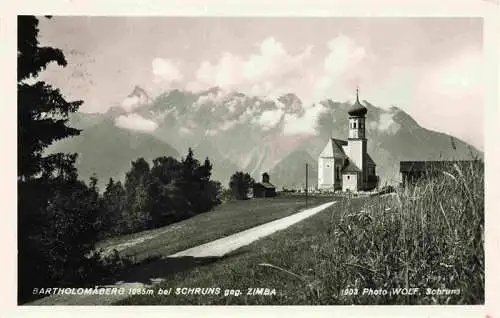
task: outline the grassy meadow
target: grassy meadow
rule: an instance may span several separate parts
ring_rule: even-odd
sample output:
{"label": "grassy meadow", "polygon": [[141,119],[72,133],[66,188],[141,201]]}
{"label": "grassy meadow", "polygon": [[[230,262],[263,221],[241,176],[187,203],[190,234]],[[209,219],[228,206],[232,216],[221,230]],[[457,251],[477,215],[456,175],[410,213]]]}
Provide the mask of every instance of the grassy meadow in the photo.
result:
{"label": "grassy meadow", "polygon": [[[166,277],[156,288],[198,287],[202,288],[241,289],[241,296],[208,295],[163,295],[133,296],[118,303],[122,305],[234,304],[277,305],[391,304],[484,304],[484,167],[477,165],[464,164],[452,166],[448,171],[441,171],[437,177],[419,182],[398,191],[391,196],[345,199],[338,199],[338,203],[312,217],[243,248],[217,261]],[[363,289],[390,289],[420,287],[419,293],[415,295],[363,295]],[[247,288],[267,288],[276,290],[276,296],[246,295]],[[459,290],[459,294],[447,295],[426,295],[426,288],[444,288]],[[358,295],[344,295],[341,291],[347,288],[358,289]]]}
{"label": "grassy meadow", "polygon": [[[191,218],[163,227],[108,239],[98,244],[97,249],[101,249],[106,254],[116,249],[120,255],[129,259],[134,263],[138,263],[148,259],[160,256],[165,256],[232,234],[296,213],[305,208],[305,198],[301,196],[293,196],[289,197],[263,198],[253,200],[233,201],[225,203],[216,207],[211,211],[197,215]],[[332,198],[322,197],[309,198],[309,206],[318,205],[330,201]]]}

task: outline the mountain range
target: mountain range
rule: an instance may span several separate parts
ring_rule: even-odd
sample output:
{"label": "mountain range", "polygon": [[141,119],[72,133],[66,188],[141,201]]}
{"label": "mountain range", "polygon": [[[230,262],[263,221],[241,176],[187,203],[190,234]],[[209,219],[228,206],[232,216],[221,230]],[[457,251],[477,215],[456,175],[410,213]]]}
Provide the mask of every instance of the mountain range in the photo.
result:
{"label": "mountain range", "polygon": [[[346,139],[348,124],[347,110],[352,105],[347,102],[336,102],[330,99],[321,101],[312,105],[306,105],[293,93],[274,98],[263,96],[252,96],[237,92],[226,91],[217,87],[200,92],[183,91],[175,89],[166,91],[153,99],[145,90],[137,86],[120,104],[112,107],[105,113],[73,113],[70,118],[70,125],[83,130],[80,136],[62,140],[52,145],[47,152],[76,152],[80,154],[76,165],[82,178],[87,180],[94,172],[102,182],[111,177],[122,180],[130,168],[132,160],[142,157],[149,161],[158,156],[172,156],[179,159],[186,154],[189,147],[193,149],[195,156],[201,160],[208,156],[213,164],[213,177],[226,185],[231,175],[238,170],[248,172],[258,181],[262,172],[269,172],[272,182],[280,189],[302,187],[305,182],[305,163],[309,164],[309,184],[314,185],[317,181],[317,158],[329,138]],[[484,155],[472,146],[452,136],[421,127],[407,112],[395,107],[388,109],[378,107],[365,100],[363,104],[367,107],[366,132],[368,140],[368,151],[377,165],[377,172],[383,183],[393,183],[399,180],[399,160],[427,160],[468,159]]]}

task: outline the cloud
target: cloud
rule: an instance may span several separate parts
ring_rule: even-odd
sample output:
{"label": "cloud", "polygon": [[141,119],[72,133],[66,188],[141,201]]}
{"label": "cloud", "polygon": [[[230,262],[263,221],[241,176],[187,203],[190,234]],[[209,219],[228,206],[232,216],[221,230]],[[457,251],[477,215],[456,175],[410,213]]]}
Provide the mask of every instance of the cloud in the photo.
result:
{"label": "cloud", "polygon": [[394,114],[391,110],[387,112],[381,113],[379,119],[375,121],[370,122],[370,128],[380,130],[378,131],[386,132],[393,135],[401,128],[401,125],[395,122],[393,118]]}
{"label": "cloud", "polygon": [[317,121],[320,114],[327,110],[324,106],[320,104],[315,104],[311,106],[313,107],[308,107],[305,112],[301,117],[296,114],[286,114],[284,117],[284,123],[283,132],[285,135],[304,134],[308,134],[317,135]]}
{"label": "cloud", "polygon": [[121,115],[115,119],[115,125],[121,128],[137,131],[148,132],[152,132],[158,127],[157,123],[151,120],[145,118],[135,113],[131,113],[133,114]]}
{"label": "cloud", "polygon": [[213,136],[217,134],[218,132],[218,130],[214,129],[209,129],[207,130],[206,130],[205,134],[209,136]]}
{"label": "cloud", "polygon": [[165,82],[170,84],[173,82],[177,82],[183,79],[183,76],[180,70],[179,63],[171,59],[163,59],[158,57],[152,60],[152,72],[154,76],[154,82],[158,83]]}
{"label": "cloud", "polygon": [[129,112],[133,110],[141,105],[139,97],[135,96],[130,96],[123,100],[121,104],[122,108]]}
{"label": "cloud", "polygon": [[357,43],[351,38],[341,34],[327,42],[328,52],[323,61],[323,69],[316,75],[316,79],[314,85],[314,99],[321,99],[334,96],[338,99],[344,99],[352,95],[353,88],[359,84],[362,79],[367,77],[370,71],[367,64],[371,57],[367,49]]}
{"label": "cloud", "polygon": [[197,108],[203,105],[211,104],[212,103],[217,104],[223,102],[226,97],[227,97],[228,93],[225,91],[221,89],[215,89],[217,90],[213,90],[206,92],[206,93],[199,96],[197,100],[193,103],[193,108]]}
{"label": "cloud", "polygon": [[465,95],[471,93],[480,93],[482,82],[482,55],[480,51],[472,50],[465,50],[446,62],[433,68],[432,72],[428,72],[428,76],[425,80],[428,86],[434,88],[435,91],[445,95]]}
{"label": "cloud", "polygon": [[233,120],[229,120],[224,122],[220,125],[219,126],[219,130],[224,131],[226,131],[234,127],[238,122],[239,121]]}
{"label": "cloud", "polygon": [[150,100],[147,96],[141,95],[131,95],[133,96],[129,96],[122,101],[121,106],[126,112],[130,112],[139,107],[150,102]]}
{"label": "cloud", "polygon": [[324,61],[324,65],[325,69],[330,76],[342,76],[346,71],[351,70],[360,64],[366,57],[367,53],[365,49],[355,43],[353,39],[343,35],[340,35],[329,41],[328,46],[329,52]]}
{"label": "cloud", "polygon": [[259,54],[253,54],[243,63],[243,77],[251,81],[267,79],[269,83],[274,78],[289,73],[292,71],[311,55],[312,45],[307,46],[303,52],[296,56],[290,55],[285,49],[282,44],[272,37],[267,37],[260,45]]}
{"label": "cloud", "polygon": [[311,56],[312,46],[307,46],[302,52],[297,55],[293,55],[287,52],[282,43],[278,41],[273,37],[267,37],[259,45],[258,52],[245,57],[236,55],[225,51],[215,63],[208,61],[201,62],[199,67],[196,72],[196,81],[188,84],[189,88],[196,88],[200,89],[209,87],[216,86],[229,90],[237,90],[258,95],[268,95],[279,89],[285,90],[283,86],[285,81],[289,81],[295,78],[299,78],[303,63]]}
{"label": "cloud", "polygon": [[216,64],[213,64],[209,61],[202,61],[196,72],[196,81],[188,86],[195,89],[205,89],[210,87],[217,86],[226,89],[230,89],[234,88],[234,85],[241,82],[242,64],[243,62],[240,57],[234,55],[228,52],[224,52]]}
{"label": "cloud", "polygon": [[259,124],[262,128],[264,130],[268,130],[276,126],[281,120],[285,112],[281,109],[276,109],[274,110],[269,110],[262,112],[262,114],[257,118],[253,120],[253,122]]}
{"label": "cloud", "polygon": [[190,129],[186,127],[182,127],[179,129],[179,133],[182,135],[186,135],[193,134],[193,131]]}
{"label": "cloud", "polygon": [[483,124],[483,57],[481,50],[477,48],[464,48],[451,58],[438,64],[427,67],[414,87],[415,95],[411,109],[409,113],[422,125],[427,128],[448,133],[472,143],[477,147],[482,148],[484,143]]}

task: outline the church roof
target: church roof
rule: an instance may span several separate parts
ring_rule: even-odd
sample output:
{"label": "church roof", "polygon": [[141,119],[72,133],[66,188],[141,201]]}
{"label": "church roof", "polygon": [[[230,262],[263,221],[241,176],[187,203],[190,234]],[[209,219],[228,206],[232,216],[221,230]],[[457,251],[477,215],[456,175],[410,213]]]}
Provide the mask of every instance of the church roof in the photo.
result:
{"label": "church roof", "polygon": [[347,145],[346,141],[333,138],[330,138],[327,144],[322,152],[321,151],[320,157],[323,158],[330,158],[334,157],[337,158],[346,159],[347,157],[342,147],[343,145]]}
{"label": "church roof", "polygon": [[372,158],[371,157],[367,152],[366,154],[367,158],[367,161],[370,165],[370,163],[374,165],[376,165]]}
{"label": "church roof", "polygon": [[361,172],[361,170],[356,166],[352,160],[348,160],[347,163],[347,165],[342,169],[342,173],[346,173]]}
{"label": "church roof", "polygon": [[350,116],[354,116],[361,117],[367,114],[367,108],[362,105],[359,100],[359,90],[357,90],[356,95],[356,100],[354,104],[349,108],[348,113]]}

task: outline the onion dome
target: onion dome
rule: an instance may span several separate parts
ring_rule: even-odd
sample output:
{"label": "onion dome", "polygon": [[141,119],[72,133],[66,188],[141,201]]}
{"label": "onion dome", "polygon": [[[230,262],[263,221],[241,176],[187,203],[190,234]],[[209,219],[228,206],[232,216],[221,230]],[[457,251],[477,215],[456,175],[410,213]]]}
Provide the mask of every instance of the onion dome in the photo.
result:
{"label": "onion dome", "polygon": [[349,108],[348,113],[350,116],[363,117],[367,112],[367,108],[362,105],[359,101],[359,89],[357,89],[356,94],[356,102]]}

